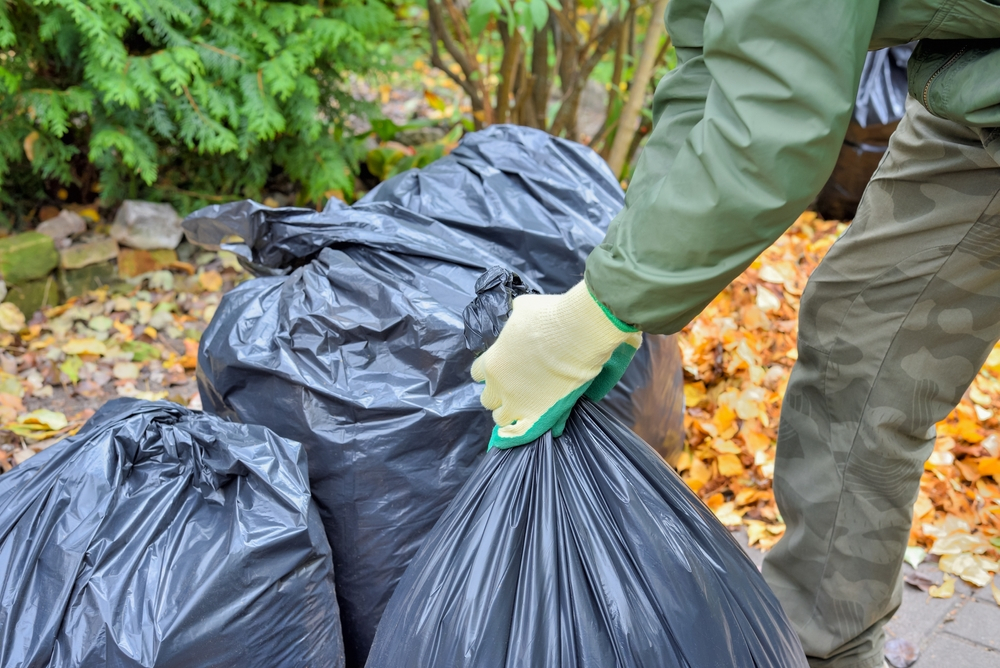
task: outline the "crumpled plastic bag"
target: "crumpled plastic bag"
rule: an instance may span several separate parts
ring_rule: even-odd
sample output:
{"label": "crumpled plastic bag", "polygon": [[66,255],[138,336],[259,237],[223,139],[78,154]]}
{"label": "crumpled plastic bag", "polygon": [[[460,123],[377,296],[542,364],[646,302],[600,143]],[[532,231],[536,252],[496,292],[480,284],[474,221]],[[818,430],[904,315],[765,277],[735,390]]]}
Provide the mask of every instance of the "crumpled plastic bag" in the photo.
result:
{"label": "crumpled plastic bag", "polygon": [[304,449],[262,427],[235,424],[169,403],[119,399],[108,403],[75,435],[42,451],[0,478],[0,666],[189,668],[196,665],[242,668],[289,666],[344,666],[344,658],[330,549],[315,505],[310,500]]}

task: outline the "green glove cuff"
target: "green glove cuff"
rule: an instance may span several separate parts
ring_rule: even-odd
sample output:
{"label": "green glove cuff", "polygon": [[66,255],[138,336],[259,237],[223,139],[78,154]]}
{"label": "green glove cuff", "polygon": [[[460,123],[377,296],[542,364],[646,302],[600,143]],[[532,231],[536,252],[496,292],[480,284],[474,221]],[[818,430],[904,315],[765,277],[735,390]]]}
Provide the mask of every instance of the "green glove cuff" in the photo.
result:
{"label": "green glove cuff", "polygon": [[499,426],[494,427],[488,447],[488,451],[494,448],[504,449],[523,445],[533,442],[550,430],[557,437],[562,435],[567,421],[577,401],[583,396],[595,402],[600,401],[620,380],[638,349],[632,346],[623,342],[614,352],[599,374],[592,380],[561,399],[544,413],[526,433],[515,437],[503,437],[499,435]]}
{"label": "green glove cuff", "polygon": [[628,333],[632,333],[640,331],[639,329],[626,323],[613,314],[608,307],[598,300],[587,285],[587,290],[589,295],[600,308],[610,321],[620,330]]}

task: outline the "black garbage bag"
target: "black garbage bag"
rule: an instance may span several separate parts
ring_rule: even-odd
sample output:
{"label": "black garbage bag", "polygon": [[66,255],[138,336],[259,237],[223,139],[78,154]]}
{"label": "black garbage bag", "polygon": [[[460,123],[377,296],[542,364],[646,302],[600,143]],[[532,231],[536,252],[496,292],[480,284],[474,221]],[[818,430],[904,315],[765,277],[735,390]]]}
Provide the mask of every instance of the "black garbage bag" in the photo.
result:
{"label": "black garbage bag", "polygon": [[344,658],[330,549],[316,508],[310,499],[304,449],[262,427],[235,424],[168,403],[120,399],[107,403],[76,435],[44,450],[0,478],[0,667],[217,667],[344,666]]}
{"label": "black garbage bag", "polygon": [[[348,666],[362,666],[384,606],[420,544],[482,457],[493,424],[468,373],[475,356],[465,346],[463,315],[482,273],[494,265],[517,271],[526,287],[548,293],[564,290],[582,278],[585,259],[623,203],[622,191],[601,158],[585,147],[527,128],[497,126],[468,135],[452,154],[422,170],[404,173],[386,182],[351,208],[334,201],[322,212],[294,208],[272,209],[250,202],[208,207],[192,214],[184,223],[189,239],[206,247],[233,250],[259,276],[226,294],[200,343],[198,381],[205,409],[237,421],[264,424],[282,436],[302,442],[308,448],[311,485],[333,550]],[[643,345],[619,389],[605,400],[668,458],[682,447],[682,371],[675,339],[660,336],[661,345]]]}
{"label": "black garbage bag", "polygon": [[491,451],[442,516],[397,587],[385,611],[369,656],[368,668],[498,668],[512,666],[566,668],[805,668],[807,662],[796,634],[757,569],[711,512],[645,443],[600,408],[584,399],[578,404],[559,439],[548,434],[528,446]]}

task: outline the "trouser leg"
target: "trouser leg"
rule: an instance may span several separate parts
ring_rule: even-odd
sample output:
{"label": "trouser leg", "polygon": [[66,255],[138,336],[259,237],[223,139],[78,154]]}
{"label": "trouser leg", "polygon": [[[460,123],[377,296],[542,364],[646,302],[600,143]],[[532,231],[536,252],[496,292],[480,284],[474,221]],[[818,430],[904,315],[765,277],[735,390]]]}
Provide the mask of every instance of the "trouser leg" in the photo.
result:
{"label": "trouser leg", "polygon": [[958,403],[1000,335],[1000,165],[984,148],[980,132],[932,116],[912,100],[864,197],[855,220],[812,275],[801,302],[797,363],[786,391],[779,430],[774,485],[777,502],[788,530],[765,560],[763,573],[798,631],[813,668],[868,668],[882,665],[883,626],[902,601],[901,566],[924,462],[933,450],[934,426]]}

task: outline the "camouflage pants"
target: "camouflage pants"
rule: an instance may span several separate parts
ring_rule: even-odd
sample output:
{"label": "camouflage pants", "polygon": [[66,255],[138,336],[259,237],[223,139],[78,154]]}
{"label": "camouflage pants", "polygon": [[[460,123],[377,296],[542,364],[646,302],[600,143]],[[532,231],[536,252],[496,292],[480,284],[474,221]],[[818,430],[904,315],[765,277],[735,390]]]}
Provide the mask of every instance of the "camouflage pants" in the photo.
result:
{"label": "camouflage pants", "polygon": [[871,668],[882,665],[883,625],[901,604],[901,568],[923,465],[932,451],[936,425],[959,402],[1000,335],[1000,132],[975,130],[931,116],[912,98],[887,152],[863,198],[856,219],[813,274],[801,302],[797,362],[788,385],[780,423],[773,489],[788,532],[765,560],[763,572],[796,628],[813,668]]}

